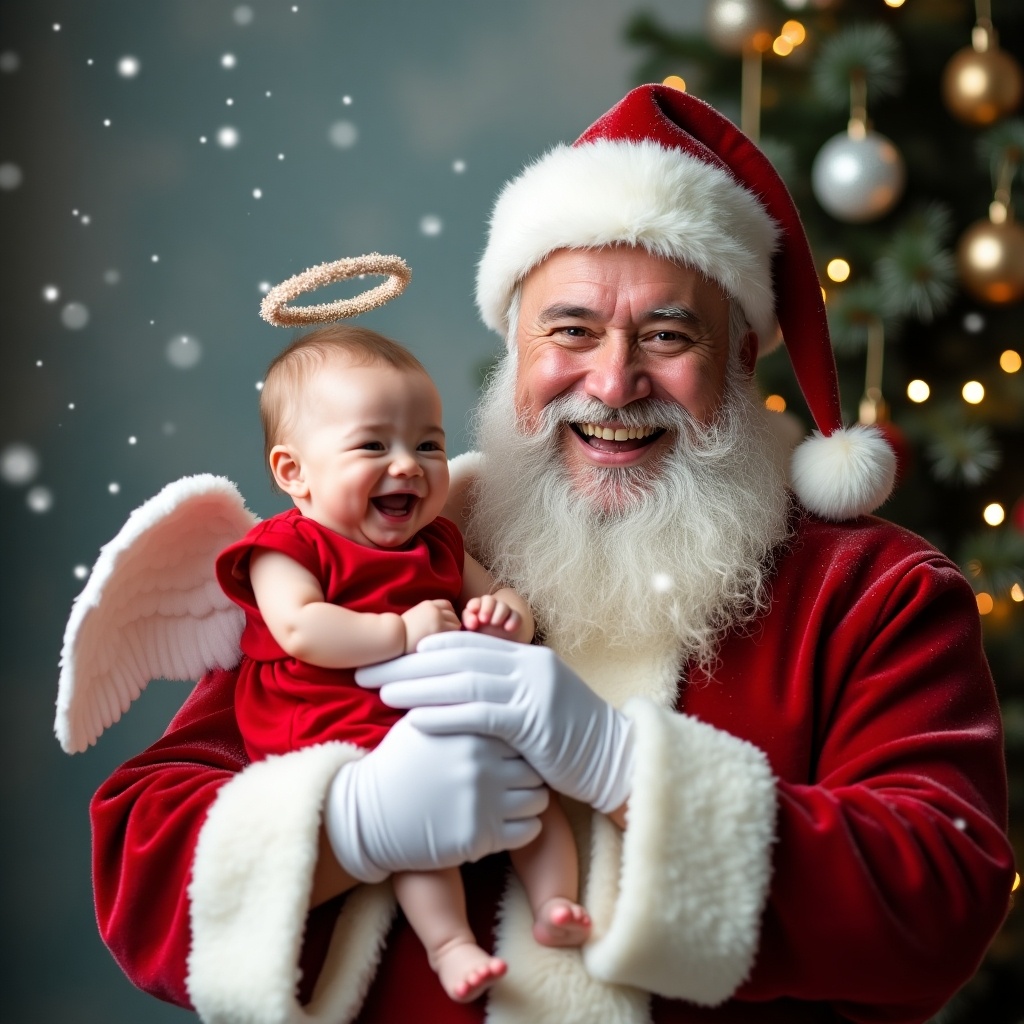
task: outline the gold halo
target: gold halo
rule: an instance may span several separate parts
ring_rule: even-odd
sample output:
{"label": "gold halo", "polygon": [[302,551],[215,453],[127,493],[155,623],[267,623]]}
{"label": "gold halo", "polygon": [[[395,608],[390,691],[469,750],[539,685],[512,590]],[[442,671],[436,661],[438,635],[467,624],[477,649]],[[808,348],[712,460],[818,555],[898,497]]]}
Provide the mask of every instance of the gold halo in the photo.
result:
{"label": "gold halo", "polygon": [[[373,253],[362,256],[346,258],[312,267],[271,288],[263,298],[260,310],[261,317],[272,325],[283,327],[330,322],[351,317],[381,306],[400,295],[411,278],[411,270],[401,257]],[[354,297],[333,302],[292,308],[286,304],[300,295],[339,281],[363,274],[370,274],[388,277],[385,282]]]}

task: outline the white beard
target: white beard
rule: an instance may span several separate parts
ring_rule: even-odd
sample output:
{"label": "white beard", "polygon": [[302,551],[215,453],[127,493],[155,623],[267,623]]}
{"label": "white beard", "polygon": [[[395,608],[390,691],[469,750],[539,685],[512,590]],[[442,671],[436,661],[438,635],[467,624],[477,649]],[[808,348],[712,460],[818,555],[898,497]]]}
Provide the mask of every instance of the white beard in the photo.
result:
{"label": "white beard", "polygon": [[[477,440],[484,457],[466,528],[467,547],[503,583],[516,588],[531,605],[544,639],[566,656],[597,644],[638,650],[649,644],[675,644],[683,657],[711,670],[724,631],[747,623],[767,608],[772,550],[787,537],[789,502],[781,448],[751,385],[736,372],[730,374],[723,408],[714,426],[702,427],[675,404],[644,399],[616,411],[593,399],[568,395],[547,405],[534,434],[525,431],[514,412],[515,359],[506,355],[487,387],[477,414]],[[594,468],[583,483],[569,481],[560,450],[559,428],[566,422],[590,422],[611,419],[630,425],[663,424],[679,439],[669,454],[648,466],[619,469]]]}

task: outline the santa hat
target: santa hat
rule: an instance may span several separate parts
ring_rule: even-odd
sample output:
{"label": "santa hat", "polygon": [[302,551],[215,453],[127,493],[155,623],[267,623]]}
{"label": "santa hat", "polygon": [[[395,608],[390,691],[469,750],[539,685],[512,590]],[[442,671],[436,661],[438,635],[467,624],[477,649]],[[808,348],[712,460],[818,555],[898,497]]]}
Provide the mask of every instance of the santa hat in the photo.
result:
{"label": "santa hat", "polygon": [[592,126],[571,146],[557,145],[504,187],[492,214],[487,245],[477,272],[477,303],[486,325],[503,333],[512,295],[529,271],[557,249],[629,244],[696,269],[714,281],[740,306],[765,351],[776,343],[778,326],[806,401],[818,429],[793,452],[789,482],[807,509],[835,522],[873,511],[890,495],[895,473],[895,455],[879,430],[868,426],[843,427],[837,376],[822,293],[800,217],[784,183],[763,153],[728,120],[703,101],[671,87],[647,85],[636,88]]}

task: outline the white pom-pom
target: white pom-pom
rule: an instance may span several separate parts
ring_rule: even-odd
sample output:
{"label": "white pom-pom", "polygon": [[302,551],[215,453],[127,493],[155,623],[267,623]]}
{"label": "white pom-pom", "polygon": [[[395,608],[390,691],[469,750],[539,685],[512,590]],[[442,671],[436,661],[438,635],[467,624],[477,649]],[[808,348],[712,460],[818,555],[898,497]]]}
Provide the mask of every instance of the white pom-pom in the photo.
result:
{"label": "white pom-pom", "polygon": [[796,448],[792,456],[790,471],[790,483],[799,500],[812,512],[826,519],[838,522],[873,512],[887,499],[893,488],[896,470],[895,453],[882,434],[874,427],[857,425],[840,429],[828,436],[816,431]]}

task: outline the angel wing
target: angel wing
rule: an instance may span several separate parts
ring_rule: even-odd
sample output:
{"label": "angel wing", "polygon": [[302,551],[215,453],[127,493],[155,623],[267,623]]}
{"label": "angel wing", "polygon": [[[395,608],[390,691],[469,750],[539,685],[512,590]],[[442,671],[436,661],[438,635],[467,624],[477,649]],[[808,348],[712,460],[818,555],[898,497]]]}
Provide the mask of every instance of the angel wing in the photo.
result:
{"label": "angel wing", "polygon": [[74,602],[64,634],[54,730],[63,749],[71,754],[93,745],[104,730],[118,720],[153,678],[193,680],[212,668],[231,668],[240,658],[239,644],[245,613],[225,596],[215,579],[214,562],[221,549],[243,536],[259,519],[246,506],[235,485],[226,478],[205,474],[176,480],[133,512],[117,535],[102,548],[86,586]]}

